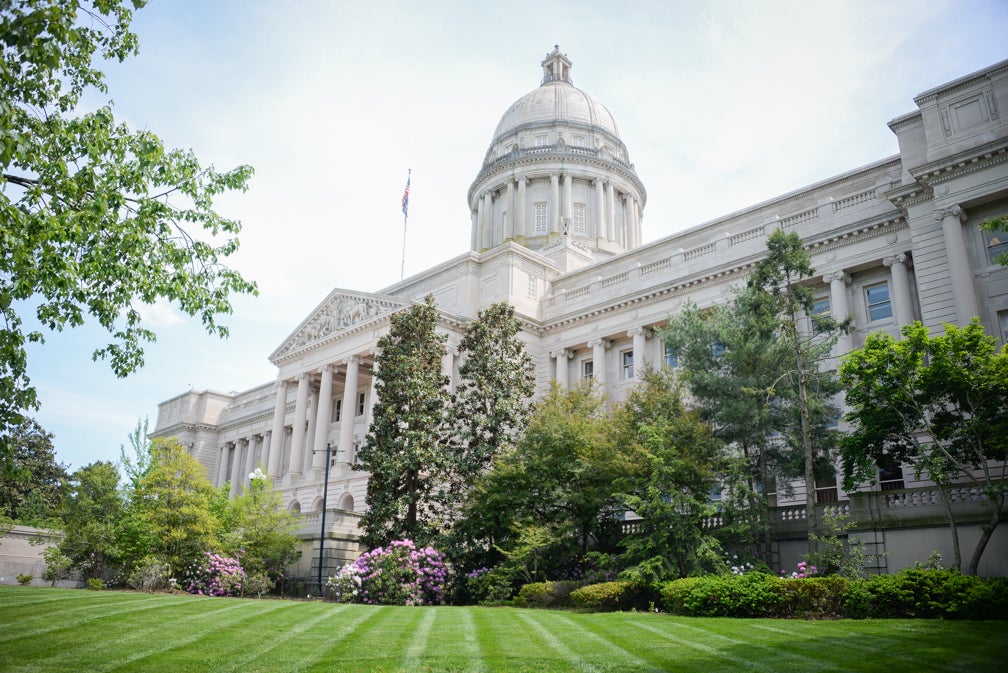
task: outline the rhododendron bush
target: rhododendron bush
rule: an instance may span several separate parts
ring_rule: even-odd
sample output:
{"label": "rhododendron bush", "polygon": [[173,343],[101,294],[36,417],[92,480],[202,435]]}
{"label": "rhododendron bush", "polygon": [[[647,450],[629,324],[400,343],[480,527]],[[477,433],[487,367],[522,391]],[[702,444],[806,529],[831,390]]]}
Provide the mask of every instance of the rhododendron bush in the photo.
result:
{"label": "rhododendron bush", "polygon": [[241,564],[237,559],[212,553],[205,552],[202,560],[195,563],[190,570],[189,579],[187,590],[193,594],[211,596],[236,596],[240,595],[247,578]]}
{"label": "rhododendron bush", "polygon": [[412,540],[397,540],[384,547],[379,547],[364,554],[354,562],[346,565],[334,576],[329,578],[327,587],[331,595],[339,602],[354,602],[370,604],[409,605],[426,605],[439,604],[443,599],[447,576],[447,572],[442,554],[431,547],[417,548]]}

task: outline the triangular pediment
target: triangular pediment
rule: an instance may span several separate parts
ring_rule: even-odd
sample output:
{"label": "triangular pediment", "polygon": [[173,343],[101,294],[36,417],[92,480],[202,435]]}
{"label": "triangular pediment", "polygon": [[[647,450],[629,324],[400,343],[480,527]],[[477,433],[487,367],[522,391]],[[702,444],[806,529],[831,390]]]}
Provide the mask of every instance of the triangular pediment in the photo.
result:
{"label": "triangular pediment", "polygon": [[317,344],[330,341],[342,334],[356,330],[362,325],[372,322],[409,305],[409,301],[386,295],[348,291],[337,289],[332,292],[295,330],[274,352],[269,358],[273,362],[309,348]]}

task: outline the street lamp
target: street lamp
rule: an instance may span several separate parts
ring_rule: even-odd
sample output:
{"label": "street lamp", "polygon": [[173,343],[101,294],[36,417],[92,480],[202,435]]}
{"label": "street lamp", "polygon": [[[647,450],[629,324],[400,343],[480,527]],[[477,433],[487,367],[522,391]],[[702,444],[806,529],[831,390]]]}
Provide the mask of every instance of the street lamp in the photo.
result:
{"label": "street lamp", "polygon": [[321,599],[324,595],[322,583],[324,552],[325,524],[326,517],[328,485],[330,465],[331,445],[328,441],[325,448],[325,466],[322,505],[321,527],[319,545],[318,574],[318,594]]}

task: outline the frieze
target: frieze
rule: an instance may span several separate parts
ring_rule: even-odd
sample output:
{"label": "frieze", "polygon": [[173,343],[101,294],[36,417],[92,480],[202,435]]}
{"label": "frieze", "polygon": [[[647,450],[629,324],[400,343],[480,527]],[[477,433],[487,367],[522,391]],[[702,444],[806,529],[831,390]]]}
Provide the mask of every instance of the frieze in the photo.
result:
{"label": "frieze", "polygon": [[349,331],[359,325],[408,306],[408,302],[354,293],[333,293],[272,356],[270,360],[276,360],[308,346],[328,339],[338,334]]}

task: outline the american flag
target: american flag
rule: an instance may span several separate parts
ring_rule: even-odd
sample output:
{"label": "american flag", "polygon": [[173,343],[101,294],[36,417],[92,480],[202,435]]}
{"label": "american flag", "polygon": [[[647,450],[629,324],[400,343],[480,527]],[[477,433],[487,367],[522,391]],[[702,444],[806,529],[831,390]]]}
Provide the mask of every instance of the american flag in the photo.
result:
{"label": "american flag", "polygon": [[410,177],[408,176],[404,194],[402,198],[402,211],[405,217],[408,215],[408,208],[410,185]]}

